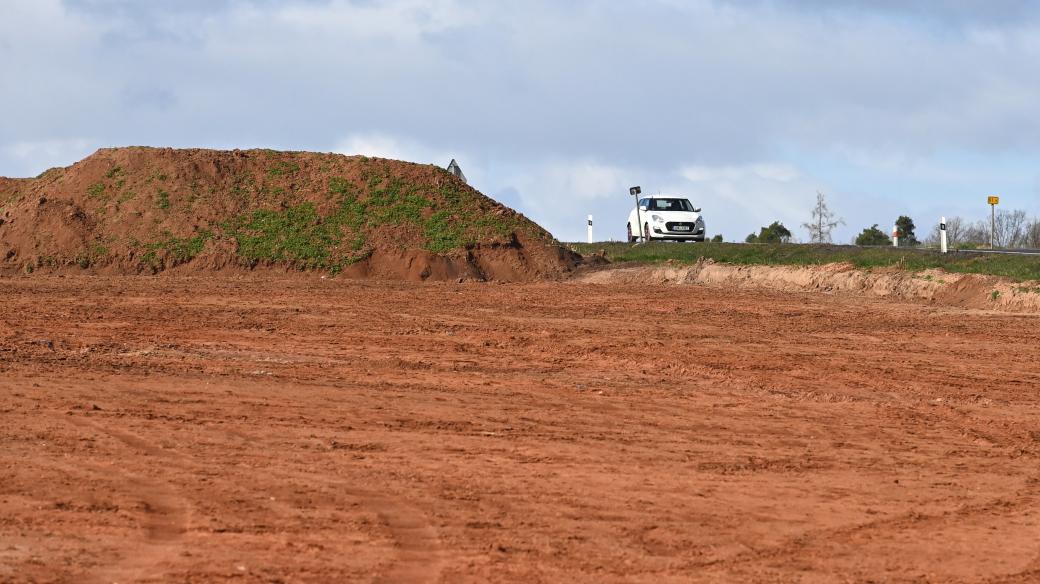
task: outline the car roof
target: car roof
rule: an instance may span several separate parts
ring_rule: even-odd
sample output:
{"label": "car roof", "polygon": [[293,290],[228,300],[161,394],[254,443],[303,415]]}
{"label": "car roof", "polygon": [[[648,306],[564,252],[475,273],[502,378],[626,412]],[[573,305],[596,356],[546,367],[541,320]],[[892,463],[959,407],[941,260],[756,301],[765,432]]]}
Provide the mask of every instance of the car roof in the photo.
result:
{"label": "car roof", "polygon": [[665,198],[674,199],[685,199],[689,198],[682,195],[659,194],[654,195],[649,195],[644,198],[653,199]]}

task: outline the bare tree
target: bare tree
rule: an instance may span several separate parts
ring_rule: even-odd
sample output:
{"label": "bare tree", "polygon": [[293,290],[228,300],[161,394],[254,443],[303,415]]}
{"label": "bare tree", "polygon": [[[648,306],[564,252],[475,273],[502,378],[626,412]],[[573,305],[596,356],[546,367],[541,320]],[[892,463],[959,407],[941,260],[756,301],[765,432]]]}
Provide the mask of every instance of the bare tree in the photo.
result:
{"label": "bare tree", "polygon": [[[946,222],[947,230],[947,238],[948,244],[951,248],[955,248],[959,244],[968,242],[968,233],[971,227],[963,218],[954,216],[947,218]],[[939,245],[939,226],[937,223],[925,241],[925,245],[936,247]]]}
{"label": "bare tree", "polygon": [[1025,235],[1024,246],[1034,249],[1040,249],[1040,218],[1034,218],[1025,226]]}
{"label": "bare tree", "polygon": [[1021,210],[1001,210],[996,213],[993,232],[995,245],[1002,248],[1008,248],[1021,247],[1025,239],[1026,232],[1027,216],[1025,211]]}
{"label": "bare tree", "polygon": [[989,244],[990,240],[990,222],[987,220],[980,220],[966,226],[962,243],[972,244],[978,246],[984,246]]}
{"label": "bare tree", "polygon": [[832,243],[832,230],[839,225],[844,225],[844,221],[840,218],[836,218],[836,215],[830,210],[825,201],[825,196],[822,192],[818,191],[816,204],[812,211],[810,221],[801,225],[809,231],[810,237],[810,243]]}

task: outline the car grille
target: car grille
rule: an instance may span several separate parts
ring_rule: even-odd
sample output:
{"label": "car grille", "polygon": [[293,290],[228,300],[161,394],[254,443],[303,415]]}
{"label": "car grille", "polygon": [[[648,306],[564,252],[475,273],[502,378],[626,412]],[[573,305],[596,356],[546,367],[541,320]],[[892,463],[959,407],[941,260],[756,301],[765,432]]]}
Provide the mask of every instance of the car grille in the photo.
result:
{"label": "car grille", "polygon": [[691,222],[669,222],[665,224],[668,231],[677,231],[676,226],[677,227],[683,227],[685,228],[678,231],[685,233],[696,233],[697,229],[696,224]]}

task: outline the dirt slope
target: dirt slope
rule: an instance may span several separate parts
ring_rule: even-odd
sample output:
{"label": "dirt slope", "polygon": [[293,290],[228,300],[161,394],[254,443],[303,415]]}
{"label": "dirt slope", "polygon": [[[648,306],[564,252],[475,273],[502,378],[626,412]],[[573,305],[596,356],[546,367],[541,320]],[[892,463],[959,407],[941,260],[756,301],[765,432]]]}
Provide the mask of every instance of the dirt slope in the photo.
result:
{"label": "dirt slope", "polygon": [[1040,312],[1040,282],[1015,282],[1003,277],[969,274],[952,273],[937,269],[915,272],[895,268],[870,270],[858,269],[848,264],[831,264],[810,266],[731,265],[705,260],[691,265],[648,265],[613,267],[584,273],[578,276],[578,281],[602,284],[696,284],[720,287],[773,290],[787,292],[810,292],[835,293],[926,302],[944,306],[1016,312]]}
{"label": "dirt slope", "polygon": [[7,273],[88,269],[115,274],[155,273],[175,268],[182,271],[270,268],[322,270],[347,276],[413,280],[466,278],[522,281],[556,276],[569,270],[578,258],[530,220],[472,189],[440,168],[382,159],[302,152],[182,150],[135,147],[101,150],[71,167],[51,169],[35,179],[0,179],[0,270]]}

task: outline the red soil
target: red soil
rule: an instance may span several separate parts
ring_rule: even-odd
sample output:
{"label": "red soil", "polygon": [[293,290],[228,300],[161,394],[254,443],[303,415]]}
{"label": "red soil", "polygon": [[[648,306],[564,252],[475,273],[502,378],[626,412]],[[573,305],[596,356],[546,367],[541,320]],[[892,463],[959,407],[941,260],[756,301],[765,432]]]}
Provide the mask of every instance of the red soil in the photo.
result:
{"label": "red soil", "polygon": [[[438,250],[420,226],[410,221],[375,221],[343,235],[329,250],[334,254],[357,254],[345,271],[345,276],[412,280],[479,279],[522,281],[556,277],[570,270],[580,259],[534,223],[462,183],[441,168],[389,160],[304,152],[183,150],[136,148],[105,149],[69,167],[49,170],[36,179],[0,179],[0,273],[89,271],[108,274],[134,274],[168,270],[193,271],[273,269],[282,271],[316,267],[313,261],[291,259],[271,261],[242,258],[236,240],[228,235],[225,222],[262,210],[280,212],[305,203],[315,208],[319,225],[337,210],[341,198],[332,192],[334,184],[346,185],[362,203],[372,200],[374,192],[392,183],[401,185],[401,191],[430,202],[423,212],[423,220],[440,211],[451,214],[448,222],[465,232],[465,244]],[[198,254],[172,251],[171,241],[187,242],[199,237],[207,238]],[[358,238],[364,242],[357,251],[350,247]],[[451,206],[447,193],[463,202]]]}
{"label": "red soil", "polygon": [[115,278],[34,276],[0,281],[0,582],[1024,582],[1040,581],[1040,376],[1035,355],[1037,317],[951,309],[867,298],[684,286],[554,283],[504,285],[210,277]]}

